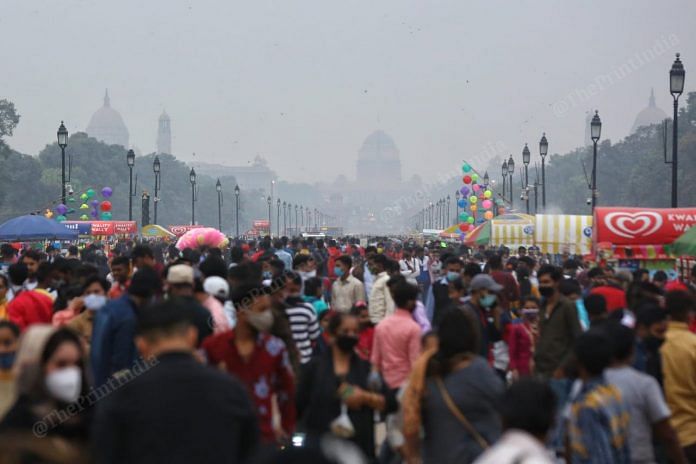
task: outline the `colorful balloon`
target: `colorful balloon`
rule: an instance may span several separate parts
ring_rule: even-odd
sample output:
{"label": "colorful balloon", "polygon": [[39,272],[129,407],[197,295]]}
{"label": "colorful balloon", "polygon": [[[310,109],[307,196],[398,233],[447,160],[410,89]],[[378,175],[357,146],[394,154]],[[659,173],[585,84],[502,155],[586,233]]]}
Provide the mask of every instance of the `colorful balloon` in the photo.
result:
{"label": "colorful balloon", "polygon": [[463,172],[467,173],[471,171],[472,170],[471,166],[467,163],[464,163],[462,167]]}
{"label": "colorful balloon", "polygon": [[86,194],[88,198],[90,198],[94,197],[95,193],[94,189],[89,188],[85,193]]}
{"label": "colorful balloon", "polygon": [[463,186],[460,190],[460,192],[463,196],[467,197],[470,191],[470,190],[467,186]]}
{"label": "colorful balloon", "polygon": [[100,207],[101,211],[107,212],[112,210],[112,205],[110,201],[106,200],[101,202]]}
{"label": "colorful balloon", "polygon": [[75,198],[71,196],[72,197],[69,197],[67,201],[70,203],[72,203],[76,202],[76,199]]}
{"label": "colorful balloon", "polygon": [[82,210],[86,210],[90,208],[88,204],[84,203],[80,206],[80,208],[78,209]]}
{"label": "colorful balloon", "polygon": [[477,203],[478,199],[476,196],[473,195],[469,197],[469,201],[472,205]]}
{"label": "colorful balloon", "polygon": [[96,219],[99,216],[99,212],[95,209],[93,209],[90,213],[91,217]]}
{"label": "colorful balloon", "polygon": [[462,198],[462,199],[459,200],[457,204],[458,204],[459,208],[465,208],[467,203],[466,204],[466,200]]}
{"label": "colorful balloon", "polygon": [[105,198],[109,198],[112,196],[113,192],[112,188],[110,187],[104,187],[101,191],[102,196]]}
{"label": "colorful balloon", "polygon": [[90,217],[86,214],[84,214],[80,216],[80,220],[85,221],[87,221],[89,218]]}
{"label": "colorful balloon", "polygon": [[498,207],[498,214],[500,215],[504,215],[505,213],[505,209],[504,207],[500,207],[499,209]]}
{"label": "colorful balloon", "polygon": [[492,211],[488,211],[484,214],[484,218],[487,220],[489,220],[493,219],[494,216]]}
{"label": "colorful balloon", "polygon": [[473,213],[475,213],[477,210],[477,206],[475,205],[471,205],[470,207],[470,211]]}
{"label": "colorful balloon", "polygon": [[100,214],[100,218],[103,220],[107,221],[112,219],[112,213],[110,212],[105,211]]}
{"label": "colorful balloon", "polygon": [[487,198],[491,198],[492,196],[492,191],[488,190],[487,189],[484,193],[484,196]]}
{"label": "colorful balloon", "polygon": [[55,212],[59,214],[59,215],[63,215],[67,212],[68,208],[66,205],[61,203],[55,208]]}
{"label": "colorful balloon", "polygon": [[472,181],[476,181],[476,183],[479,179],[479,178],[478,174],[474,174],[476,173],[472,174],[471,179],[472,177]]}
{"label": "colorful balloon", "polygon": [[469,215],[465,212],[461,212],[459,215],[459,219],[461,222],[465,222],[468,219]]}
{"label": "colorful balloon", "polygon": [[468,175],[465,175],[463,178],[464,185],[465,184],[470,184],[472,181],[472,177]]}
{"label": "colorful balloon", "polygon": [[467,219],[467,221],[469,224],[473,224],[475,222],[475,218],[471,216]]}
{"label": "colorful balloon", "polygon": [[488,209],[490,209],[493,205],[492,201],[487,199],[482,202],[482,204],[483,208]]}
{"label": "colorful balloon", "polygon": [[475,192],[477,192],[481,189],[480,185],[476,184],[472,186],[472,187],[474,191]]}
{"label": "colorful balloon", "polygon": [[88,195],[86,193],[82,193],[80,196],[80,199],[83,201],[85,201],[89,199]]}
{"label": "colorful balloon", "polygon": [[469,226],[469,231],[473,231],[475,228],[475,226],[471,224]]}
{"label": "colorful balloon", "polygon": [[463,223],[459,225],[459,230],[463,232],[466,232],[468,229],[468,224],[465,224]]}
{"label": "colorful balloon", "polygon": [[59,215],[56,217],[56,221],[58,222],[62,222],[66,220],[67,218],[63,215]]}

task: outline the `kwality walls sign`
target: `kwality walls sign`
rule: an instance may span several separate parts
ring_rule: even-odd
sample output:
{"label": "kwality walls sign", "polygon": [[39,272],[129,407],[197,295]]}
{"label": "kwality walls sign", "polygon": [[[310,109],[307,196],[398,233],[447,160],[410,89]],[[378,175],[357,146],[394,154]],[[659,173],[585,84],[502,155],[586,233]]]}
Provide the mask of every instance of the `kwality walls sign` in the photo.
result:
{"label": "kwality walls sign", "polygon": [[681,208],[665,209],[643,208],[603,207],[596,207],[594,220],[595,230],[594,239],[595,243],[608,242],[615,245],[658,245],[669,244],[673,242],[692,226],[696,224],[696,208]]}
{"label": "kwality walls sign", "polygon": [[135,221],[63,221],[62,224],[69,229],[73,230],[77,230],[79,235],[105,236],[112,235],[132,235],[137,234],[137,225]]}

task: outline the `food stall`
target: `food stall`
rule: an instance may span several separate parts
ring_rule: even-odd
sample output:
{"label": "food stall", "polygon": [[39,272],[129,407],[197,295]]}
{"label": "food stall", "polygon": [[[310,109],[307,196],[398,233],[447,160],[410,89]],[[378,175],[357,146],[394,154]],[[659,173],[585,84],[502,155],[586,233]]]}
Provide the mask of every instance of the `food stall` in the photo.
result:
{"label": "food stall", "polygon": [[591,252],[592,246],[592,216],[580,215],[560,215],[538,214],[535,217],[534,241],[541,253],[550,254],[558,254],[567,253],[573,255],[585,255]]}
{"label": "food stall", "polygon": [[490,245],[495,246],[504,246],[514,250],[520,246],[528,247],[534,245],[534,233],[535,221],[534,216],[518,213],[508,213],[494,218],[491,221]]}

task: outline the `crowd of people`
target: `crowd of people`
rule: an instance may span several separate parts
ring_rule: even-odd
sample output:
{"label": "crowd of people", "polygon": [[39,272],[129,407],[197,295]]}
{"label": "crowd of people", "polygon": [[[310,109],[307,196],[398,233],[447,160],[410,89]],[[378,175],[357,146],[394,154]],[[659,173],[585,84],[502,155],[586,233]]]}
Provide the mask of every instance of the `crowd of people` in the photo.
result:
{"label": "crowd of people", "polygon": [[205,248],[180,250],[162,243],[120,242],[107,250],[97,242],[81,249],[17,250],[9,245],[0,246],[0,456],[8,462],[184,463],[285,462],[415,464],[484,463],[696,463],[696,267],[689,280],[669,280],[664,272],[615,270],[604,262],[597,265],[569,256],[553,258],[528,249],[477,249],[434,243],[426,246],[384,238],[364,247],[356,239],[324,240],[267,237],[256,241],[236,241],[230,249]]}

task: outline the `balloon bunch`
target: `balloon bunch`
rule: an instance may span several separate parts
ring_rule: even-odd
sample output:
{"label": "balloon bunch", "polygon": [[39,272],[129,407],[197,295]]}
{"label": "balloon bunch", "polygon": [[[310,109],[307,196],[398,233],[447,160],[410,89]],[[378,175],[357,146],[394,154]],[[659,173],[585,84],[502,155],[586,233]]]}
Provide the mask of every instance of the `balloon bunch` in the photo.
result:
{"label": "balloon bunch", "polygon": [[[107,221],[112,219],[112,204],[108,199],[112,196],[113,192],[112,187],[104,187],[101,191],[102,200],[95,198],[96,192],[94,189],[90,188],[83,192],[78,197],[82,202],[78,208],[81,212],[79,219],[83,221],[99,219]],[[67,221],[67,215],[75,212],[75,209],[69,207],[61,202],[54,210],[56,214],[55,219],[59,222]],[[71,196],[67,201],[69,203],[76,203],[75,197]],[[90,210],[88,216],[87,211]]]}
{"label": "balloon bunch", "polygon": [[480,183],[481,180],[468,163],[463,163],[462,170],[464,174],[462,180],[464,185],[461,187],[460,192],[462,196],[458,201],[458,206],[461,211],[458,218],[459,222],[460,238],[463,239],[466,233],[471,231],[478,225],[494,217],[493,209],[496,205],[493,197],[493,193],[489,185]]}
{"label": "balloon bunch", "polygon": [[205,246],[219,248],[226,246],[229,242],[228,238],[223,233],[216,229],[212,228],[196,228],[188,231],[178,239],[176,246],[180,251],[188,248],[195,249],[201,246]]}

